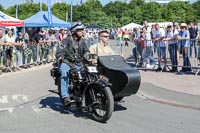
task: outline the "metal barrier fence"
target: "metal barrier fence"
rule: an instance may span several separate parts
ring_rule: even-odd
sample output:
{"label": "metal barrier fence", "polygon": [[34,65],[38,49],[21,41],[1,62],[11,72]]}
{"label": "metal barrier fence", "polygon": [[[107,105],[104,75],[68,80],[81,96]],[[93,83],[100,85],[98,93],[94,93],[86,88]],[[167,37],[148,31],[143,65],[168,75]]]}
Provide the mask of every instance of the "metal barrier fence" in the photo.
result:
{"label": "metal barrier fence", "polygon": [[[127,63],[133,64],[140,69],[149,69],[153,71],[154,70],[163,72],[166,71],[182,73],[188,73],[188,74],[192,73],[196,75],[197,76],[200,72],[200,46],[198,46],[198,40],[196,39],[188,39],[190,40],[185,40],[169,41],[169,40],[154,42],[154,44],[152,40],[139,41],[134,43],[131,41],[128,42],[130,46],[126,47],[125,44],[125,40],[122,40],[119,45],[119,40],[110,40],[111,46],[117,53],[118,54],[124,54],[127,61]],[[182,47],[184,43],[188,44],[183,47]]]}
{"label": "metal barrier fence", "polygon": [[35,66],[48,63],[53,61],[55,59],[55,55],[58,44],[37,44],[30,42],[31,43],[26,43],[23,47],[21,46],[15,46],[11,47],[3,46],[3,48],[0,52],[0,67],[1,65],[0,71],[1,71],[0,73],[5,72],[13,72],[22,68],[27,68],[33,66]]}
{"label": "metal barrier fence", "polygon": [[[118,40],[110,40],[111,46],[117,54],[122,54],[128,63],[135,66],[139,69],[147,69],[159,71],[164,72],[162,71],[180,72],[180,67],[183,72],[190,73],[195,73],[197,76],[200,72],[200,46],[197,45],[197,39],[183,40],[188,42],[188,47],[181,47],[183,42],[184,41],[176,41],[174,44],[169,41],[159,42],[153,43],[152,40],[139,41],[134,43],[132,41]],[[54,57],[58,44],[50,45],[45,46],[40,44],[29,43],[20,50],[15,49],[13,50],[8,49],[3,49],[0,53],[0,64],[5,66],[3,69],[4,72],[11,72],[16,71],[17,68],[23,68],[29,66],[35,65],[35,66],[52,61],[56,58]],[[125,42],[126,44],[128,46],[125,46]]]}

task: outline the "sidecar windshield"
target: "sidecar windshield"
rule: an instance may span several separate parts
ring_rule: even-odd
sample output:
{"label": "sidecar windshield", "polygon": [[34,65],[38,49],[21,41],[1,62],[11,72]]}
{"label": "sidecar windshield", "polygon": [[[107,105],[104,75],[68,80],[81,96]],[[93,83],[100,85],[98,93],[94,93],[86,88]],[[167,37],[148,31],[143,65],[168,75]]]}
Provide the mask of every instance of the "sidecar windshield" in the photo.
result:
{"label": "sidecar windshield", "polygon": [[98,65],[101,65],[110,69],[119,69],[127,67],[130,67],[125,61],[122,57],[121,55],[114,54],[112,55],[99,55],[98,58]]}

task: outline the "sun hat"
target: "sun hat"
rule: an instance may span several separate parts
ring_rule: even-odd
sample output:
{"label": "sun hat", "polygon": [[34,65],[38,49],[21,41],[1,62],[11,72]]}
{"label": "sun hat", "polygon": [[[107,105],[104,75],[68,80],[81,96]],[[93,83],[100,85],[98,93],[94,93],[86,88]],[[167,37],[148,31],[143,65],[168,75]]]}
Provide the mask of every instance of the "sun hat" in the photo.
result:
{"label": "sun hat", "polygon": [[180,27],[186,27],[187,29],[187,24],[185,23],[181,23]]}

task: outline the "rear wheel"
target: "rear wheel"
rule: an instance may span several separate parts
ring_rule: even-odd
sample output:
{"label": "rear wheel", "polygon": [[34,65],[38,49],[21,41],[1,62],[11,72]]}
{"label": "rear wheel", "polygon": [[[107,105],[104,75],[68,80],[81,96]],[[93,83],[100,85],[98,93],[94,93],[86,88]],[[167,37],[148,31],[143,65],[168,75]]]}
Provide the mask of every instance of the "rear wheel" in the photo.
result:
{"label": "rear wheel", "polygon": [[92,115],[95,120],[101,122],[105,122],[110,119],[111,116],[114,109],[114,102],[112,93],[109,87],[104,87],[98,84],[93,86],[88,90],[89,92],[90,100],[91,100],[93,105],[92,108]]}

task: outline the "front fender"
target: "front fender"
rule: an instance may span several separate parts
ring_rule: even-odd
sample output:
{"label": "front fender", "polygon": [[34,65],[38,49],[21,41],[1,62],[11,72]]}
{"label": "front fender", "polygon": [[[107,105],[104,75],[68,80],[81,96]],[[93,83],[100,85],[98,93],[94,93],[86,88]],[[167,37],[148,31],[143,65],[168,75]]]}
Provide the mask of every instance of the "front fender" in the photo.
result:
{"label": "front fender", "polygon": [[99,79],[95,82],[93,83],[95,84],[99,84],[103,86],[104,87],[108,87],[109,85],[109,88],[112,84],[104,80],[100,79]]}
{"label": "front fender", "polygon": [[88,85],[87,86],[84,91],[83,95],[85,95],[85,93],[88,89],[89,88],[95,85],[101,85],[103,87],[109,87],[113,84],[111,84],[104,80],[100,79],[98,79],[98,80],[92,83],[91,83]]}

